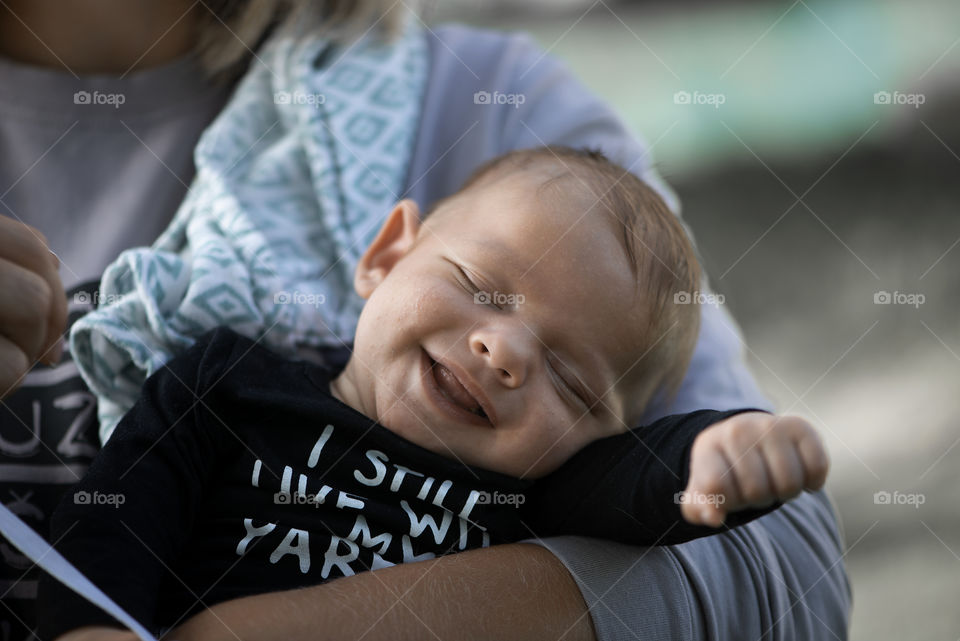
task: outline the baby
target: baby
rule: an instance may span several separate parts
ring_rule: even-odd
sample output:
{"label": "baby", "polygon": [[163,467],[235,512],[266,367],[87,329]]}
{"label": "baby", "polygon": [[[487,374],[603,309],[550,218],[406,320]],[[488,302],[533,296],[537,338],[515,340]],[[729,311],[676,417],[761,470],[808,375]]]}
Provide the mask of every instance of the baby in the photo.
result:
{"label": "baby", "polygon": [[[699,267],[682,227],[649,186],[595,152],[552,147],[509,153],[482,166],[457,193],[435,205],[422,219],[415,202],[398,202],[358,265],[353,286],[366,300],[351,351],[324,350],[322,364],[286,360],[225,329],[215,330],[152,377],[75,492],[64,498],[52,521],[52,539],[67,558],[149,629],[170,629],[200,608],[254,593],[295,588],[362,571],[525,538],[577,534],[646,545],[678,543],[756,518],[806,488],[821,488],[829,465],[818,435],[806,421],[744,410],[675,415],[633,430],[657,393],[667,401],[685,374],[698,334],[699,309],[682,295],[699,288]],[[117,622],[47,578],[40,588],[41,638],[117,635]]]}

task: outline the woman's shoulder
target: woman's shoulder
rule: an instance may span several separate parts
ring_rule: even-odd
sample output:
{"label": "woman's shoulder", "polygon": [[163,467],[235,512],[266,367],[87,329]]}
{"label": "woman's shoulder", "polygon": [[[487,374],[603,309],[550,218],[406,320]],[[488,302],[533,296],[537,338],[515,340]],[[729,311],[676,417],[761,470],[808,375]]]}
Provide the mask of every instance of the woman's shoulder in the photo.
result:
{"label": "woman's shoulder", "polygon": [[427,39],[434,62],[434,69],[438,68],[437,62],[449,64],[451,68],[471,78],[482,78],[497,74],[498,70],[513,69],[524,63],[529,66],[544,56],[543,50],[529,33],[517,31],[505,31],[468,25],[460,23],[444,23],[427,29]]}
{"label": "woman's shoulder", "polygon": [[651,171],[646,146],[632,135],[611,106],[587,88],[561,59],[547,52],[530,34],[443,23],[425,30],[431,58],[426,92],[405,195],[425,205],[454,192],[480,163],[510,150],[552,144],[603,150],[611,159],[648,180],[674,209],[677,201]]}
{"label": "woman's shoulder", "polygon": [[455,50],[459,49],[458,53],[468,53],[469,48],[478,46],[501,47],[505,44],[528,47],[535,46],[533,38],[527,32],[519,31],[512,31],[468,25],[464,23],[449,22],[432,26],[428,30],[432,37]]}

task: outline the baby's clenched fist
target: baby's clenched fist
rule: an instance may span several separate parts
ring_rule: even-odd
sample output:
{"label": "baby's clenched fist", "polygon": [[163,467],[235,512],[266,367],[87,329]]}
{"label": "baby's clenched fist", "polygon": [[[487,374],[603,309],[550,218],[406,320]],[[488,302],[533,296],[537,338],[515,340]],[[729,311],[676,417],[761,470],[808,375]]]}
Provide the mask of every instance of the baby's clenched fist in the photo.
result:
{"label": "baby's clenched fist", "polygon": [[719,527],[729,513],[747,508],[768,506],[776,501],[784,501],[797,496],[803,489],[816,490],[824,485],[829,466],[829,458],[818,433],[805,419],[793,416],[776,416],[761,412],[745,412],[716,423],[698,434],[691,448],[690,473],[681,512],[689,523]]}

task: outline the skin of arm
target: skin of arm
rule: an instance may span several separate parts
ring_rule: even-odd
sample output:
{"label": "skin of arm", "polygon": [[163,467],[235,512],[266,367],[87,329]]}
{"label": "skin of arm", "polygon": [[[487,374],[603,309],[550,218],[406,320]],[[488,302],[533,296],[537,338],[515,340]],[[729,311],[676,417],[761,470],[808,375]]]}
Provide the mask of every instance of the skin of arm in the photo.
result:
{"label": "skin of arm", "polygon": [[[523,640],[538,639],[586,641],[595,639],[592,623],[579,589],[563,564],[553,554],[538,545],[515,543],[471,550],[426,561],[398,565],[335,580],[315,587],[259,595],[222,603],[194,616],[163,638],[178,641],[263,641],[282,638],[291,641],[315,641],[320,630],[323,639],[361,639],[368,641],[397,641],[435,638]],[[88,641],[63,637],[58,641]]]}
{"label": "skin of arm", "polygon": [[[163,640],[190,641],[252,641],[282,638],[292,641],[315,641],[318,630],[323,630],[322,639],[355,639],[395,641],[435,638],[524,640],[538,638],[571,641],[591,641],[595,638],[590,617],[580,592],[562,563],[546,549],[536,545],[516,543],[468,551],[431,560],[405,564],[335,580],[316,587],[259,595],[222,603],[200,613],[167,634]],[[139,641],[133,632],[107,627],[84,627],[60,636],[56,641]],[[495,616],[488,616],[490,602],[499,603]],[[501,596],[504,585],[512,587],[506,599]],[[447,607],[436,608],[437,601],[446,599]]]}

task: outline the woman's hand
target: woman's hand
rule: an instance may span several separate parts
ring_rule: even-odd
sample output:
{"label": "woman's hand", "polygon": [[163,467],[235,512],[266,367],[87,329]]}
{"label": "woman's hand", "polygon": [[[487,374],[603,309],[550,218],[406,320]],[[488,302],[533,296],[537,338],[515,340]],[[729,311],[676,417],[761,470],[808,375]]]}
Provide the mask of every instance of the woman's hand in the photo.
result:
{"label": "woman's hand", "polygon": [[52,365],[59,362],[62,349],[60,340],[66,324],[66,300],[58,269],[60,260],[48,249],[46,239],[36,229],[4,216],[0,216],[0,399],[17,387],[25,374],[39,361]]}
{"label": "woman's hand", "polygon": [[691,523],[719,527],[729,512],[751,507],[764,507],[778,500],[784,501],[794,497],[805,489],[816,490],[823,486],[830,465],[827,453],[817,432],[807,421],[799,417],[776,416],[760,412],[745,412],[716,423],[699,434],[691,447],[690,475],[681,509],[684,518]]}
{"label": "woman's hand", "polygon": [[103,626],[87,626],[73,630],[58,637],[55,641],[139,641],[139,637],[130,630]]}

